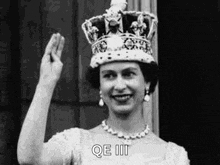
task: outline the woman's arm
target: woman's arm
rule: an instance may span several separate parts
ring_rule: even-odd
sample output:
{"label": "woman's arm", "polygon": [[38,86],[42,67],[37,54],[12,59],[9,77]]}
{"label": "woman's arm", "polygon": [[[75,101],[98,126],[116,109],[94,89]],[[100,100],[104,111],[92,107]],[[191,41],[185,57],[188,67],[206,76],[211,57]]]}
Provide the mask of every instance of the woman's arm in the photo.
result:
{"label": "woman's arm", "polygon": [[[50,153],[45,156],[44,145],[44,141],[47,119],[49,106],[53,93],[55,87],[57,82],[60,77],[62,66],[63,65],[60,59],[64,44],[64,38],[59,34],[54,34],[51,39],[46,48],[45,53],[42,59],[40,73],[40,79],[35,92],[33,99],[26,116],[22,127],[18,143],[17,154],[18,160],[20,164],[45,164],[46,158],[52,155],[57,156],[58,160],[60,155],[59,150],[53,150],[54,153]],[[52,57],[53,62],[50,61]]]}
{"label": "woman's arm", "polygon": [[36,89],[35,94],[23,124],[18,143],[17,153],[18,157],[18,160],[20,164],[34,164],[40,160],[41,154],[43,151],[43,145],[45,134],[46,124],[48,113],[48,111],[53,92],[53,88],[50,88],[46,86],[39,84],[38,84]]}

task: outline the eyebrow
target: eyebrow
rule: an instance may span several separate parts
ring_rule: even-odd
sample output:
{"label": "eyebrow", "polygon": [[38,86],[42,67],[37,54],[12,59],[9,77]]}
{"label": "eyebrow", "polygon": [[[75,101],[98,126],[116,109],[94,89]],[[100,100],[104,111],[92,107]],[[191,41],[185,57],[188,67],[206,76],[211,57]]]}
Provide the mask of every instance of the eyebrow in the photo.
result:
{"label": "eyebrow", "polygon": [[[122,70],[122,72],[127,71],[128,71],[132,70],[137,71],[138,69],[134,67],[128,67],[130,68],[126,68]],[[110,72],[111,73],[112,72],[116,72],[113,70],[104,70],[101,72],[102,74]]]}

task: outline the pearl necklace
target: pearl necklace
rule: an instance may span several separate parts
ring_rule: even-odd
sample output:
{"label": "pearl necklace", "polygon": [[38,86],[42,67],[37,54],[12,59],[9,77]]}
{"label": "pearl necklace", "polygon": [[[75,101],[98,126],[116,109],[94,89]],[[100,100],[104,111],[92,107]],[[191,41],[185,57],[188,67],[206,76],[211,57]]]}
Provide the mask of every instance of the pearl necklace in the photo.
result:
{"label": "pearl necklace", "polygon": [[137,133],[133,135],[125,135],[121,132],[119,132],[115,131],[106,124],[106,120],[103,120],[102,122],[102,126],[104,130],[113,135],[118,136],[118,138],[122,138],[124,139],[123,143],[126,145],[131,145],[131,140],[138,139],[136,138],[141,138],[148,134],[150,129],[149,128],[147,124],[145,130],[139,133]]}

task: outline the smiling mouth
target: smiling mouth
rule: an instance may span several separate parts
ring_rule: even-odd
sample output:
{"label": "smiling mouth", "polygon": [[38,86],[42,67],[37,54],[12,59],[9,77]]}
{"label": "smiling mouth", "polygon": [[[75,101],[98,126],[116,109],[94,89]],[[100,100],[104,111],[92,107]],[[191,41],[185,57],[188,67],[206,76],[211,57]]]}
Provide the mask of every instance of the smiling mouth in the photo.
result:
{"label": "smiling mouth", "polygon": [[132,96],[133,95],[114,95],[116,96],[112,96],[114,100],[121,102],[124,102],[129,100]]}

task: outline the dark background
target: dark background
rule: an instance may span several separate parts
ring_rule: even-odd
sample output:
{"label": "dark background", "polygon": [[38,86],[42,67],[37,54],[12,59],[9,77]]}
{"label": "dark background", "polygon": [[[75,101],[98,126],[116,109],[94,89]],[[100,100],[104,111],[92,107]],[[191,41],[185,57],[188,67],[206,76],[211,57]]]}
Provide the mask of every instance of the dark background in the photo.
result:
{"label": "dark background", "polygon": [[192,165],[216,165],[220,164],[220,80],[220,72],[219,68],[220,62],[219,57],[220,53],[219,30],[219,16],[220,14],[217,1],[194,1],[186,0],[182,1],[170,0],[165,1],[158,1],[158,16],[159,20],[158,29],[158,34],[160,77],[159,93],[160,121],[160,136],[167,141],[172,141],[185,147],[188,152]]}

